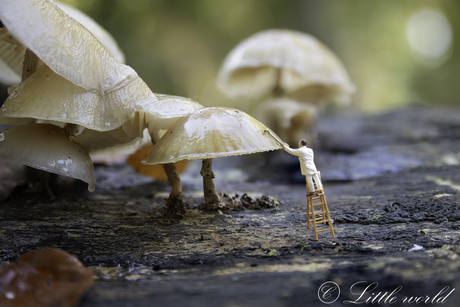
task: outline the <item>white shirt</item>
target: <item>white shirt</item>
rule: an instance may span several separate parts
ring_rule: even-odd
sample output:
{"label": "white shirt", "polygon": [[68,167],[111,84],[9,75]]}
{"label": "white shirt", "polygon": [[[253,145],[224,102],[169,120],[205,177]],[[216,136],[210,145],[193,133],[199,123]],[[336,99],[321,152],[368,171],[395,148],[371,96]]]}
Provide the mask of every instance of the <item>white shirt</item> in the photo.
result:
{"label": "white shirt", "polygon": [[301,171],[302,175],[313,175],[318,172],[317,171],[314,161],[314,155],[313,150],[307,147],[308,146],[303,146],[297,149],[293,149],[285,145],[284,150],[287,152],[293,155],[298,156],[301,168]]}

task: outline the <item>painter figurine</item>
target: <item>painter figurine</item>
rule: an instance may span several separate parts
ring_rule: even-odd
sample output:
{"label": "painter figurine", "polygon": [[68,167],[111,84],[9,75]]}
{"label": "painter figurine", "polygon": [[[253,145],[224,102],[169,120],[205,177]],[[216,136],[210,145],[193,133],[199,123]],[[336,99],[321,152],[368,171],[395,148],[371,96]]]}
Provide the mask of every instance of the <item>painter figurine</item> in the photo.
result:
{"label": "painter figurine", "polygon": [[299,148],[297,149],[290,148],[288,145],[280,140],[271,133],[271,131],[267,130],[270,135],[278,141],[285,151],[289,153],[298,157],[300,162],[301,170],[302,175],[306,175],[307,191],[308,192],[307,196],[311,196],[315,194],[315,189],[314,183],[316,183],[316,191],[319,195],[323,194],[323,190],[321,181],[318,174],[314,161],[314,154],[312,149],[307,147],[307,143],[305,139],[300,140],[298,144]]}

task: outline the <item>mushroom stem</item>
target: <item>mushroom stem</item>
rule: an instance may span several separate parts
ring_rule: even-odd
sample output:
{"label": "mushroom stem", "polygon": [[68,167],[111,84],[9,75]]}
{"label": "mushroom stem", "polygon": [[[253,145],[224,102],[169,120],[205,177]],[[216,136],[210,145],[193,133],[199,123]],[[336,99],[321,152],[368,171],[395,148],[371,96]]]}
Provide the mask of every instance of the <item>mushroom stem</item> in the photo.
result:
{"label": "mushroom stem", "polygon": [[220,203],[220,199],[216,192],[214,183],[213,178],[215,178],[215,175],[212,169],[212,159],[206,159],[202,161],[202,166],[200,174],[203,178],[203,184],[204,196],[206,204],[208,210],[216,209]]}
{"label": "mushroom stem", "polygon": [[35,72],[38,60],[38,58],[30,49],[26,49],[26,50],[23,67],[21,79],[21,81],[24,81],[29,77]]}
{"label": "mushroom stem", "polygon": [[26,166],[26,172],[28,180],[28,186],[30,191],[42,193],[45,198],[52,199],[54,198],[54,194],[51,188],[50,182],[52,178],[56,175],[42,170]]}
{"label": "mushroom stem", "polygon": [[70,123],[68,123],[62,128],[71,135],[75,135],[78,131],[78,125]]}
{"label": "mushroom stem", "polygon": [[172,186],[172,190],[168,199],[166,200],[167,214],[175,216],[180,216],[186,212],[185,205],[183,199],[182,188],[180,178],[174,163],[168,163],[163,165],[166,174],[168,179],[169,184]]}
{"label": "mushroom stem", "polygon": [[275,86],[274,87],[272,90],[272,95],[274,98],[283,96],[284,91],[283,90],[280,84],[281,74],[281,70],[279,67],[277,70]]}
{"label": "mushroom stem", "polygon": [[[182,188],[180,179],[179,174],[174,163],[167,163],[162,165],[167,177],[168,181],[172,188],[172,190],[166,202],[166,214],[179,217],[186,212],[185,206],[185,202],[183,200]],[[155,146],[158,142],[158,137],[152,134],[150,136],[152,144]]]}

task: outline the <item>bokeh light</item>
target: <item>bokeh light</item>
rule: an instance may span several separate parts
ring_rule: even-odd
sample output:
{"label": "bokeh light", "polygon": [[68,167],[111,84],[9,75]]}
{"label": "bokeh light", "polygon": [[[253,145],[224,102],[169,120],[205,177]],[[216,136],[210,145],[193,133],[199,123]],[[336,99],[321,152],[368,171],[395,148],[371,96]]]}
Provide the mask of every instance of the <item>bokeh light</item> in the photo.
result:
{"label": "bokeh light", "polygon": [[415,57],[419,60],[421,64],[429,66],[439,66],[449,58],[453,39],[451,26],[445,15],[440,10],[429,8],[422,8],[413,14],[407,22],[406,31],[407,39],[410,47]]}

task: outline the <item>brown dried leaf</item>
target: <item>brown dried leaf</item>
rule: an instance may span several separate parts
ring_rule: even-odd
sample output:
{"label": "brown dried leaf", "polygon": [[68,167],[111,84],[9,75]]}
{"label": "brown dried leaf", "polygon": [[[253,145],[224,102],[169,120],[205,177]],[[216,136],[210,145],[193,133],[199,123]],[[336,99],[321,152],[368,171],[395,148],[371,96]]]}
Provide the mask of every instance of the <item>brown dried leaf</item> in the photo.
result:
{"label": "brown dried leaf", "polygon": [[82,296],[89,288],[93,284],[92,271],[86,269],[78,259],[71,255],[62,251],[51,248],[47,248],[30,252],[22,256],[17,262],[0,267],[0,306],[10,307],[25,306],[53,306],[68,307],[75,306],[80,300]]}
{"label": "brown dried leaf", "polygon": [[[141,161],[145,160],[148,155],[153,148],[153,144],[152,146],[148,146],[138,150],[134,153],[129,156],[126,161],[132,166],[135,171],[139,173],[153,178],[159,180],[166,180],[167,177],[162,165],[146,165],[141,163]],[[179,161],[174,163],[179,174],[181,174],[186,168],[189,162],[190,161]]]}

